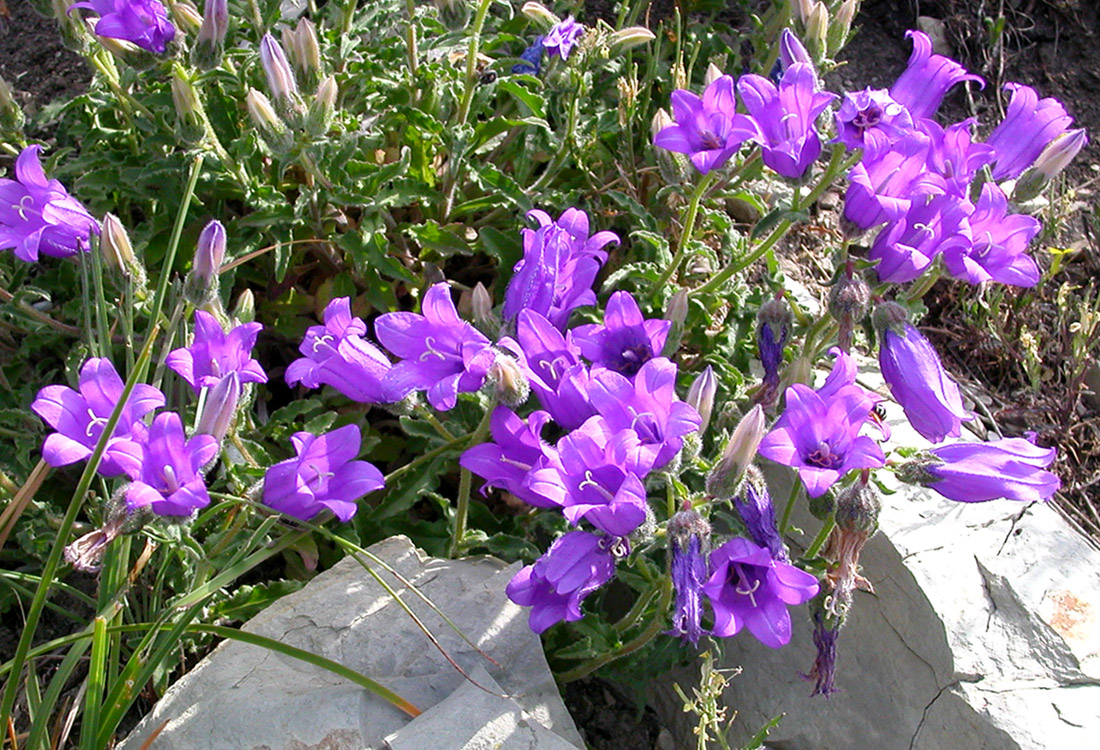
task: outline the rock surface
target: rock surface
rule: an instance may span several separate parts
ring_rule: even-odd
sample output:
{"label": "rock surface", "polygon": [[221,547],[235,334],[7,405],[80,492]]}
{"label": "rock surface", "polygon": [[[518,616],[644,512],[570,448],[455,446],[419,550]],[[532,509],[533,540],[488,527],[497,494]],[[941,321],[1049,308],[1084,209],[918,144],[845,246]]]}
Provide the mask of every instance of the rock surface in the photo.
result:
{"label": "rock surface", "polygon": [[249,621],[243,628],[327,657],[371,677],[425,711],[415,721],[380,698],[334,674],[271,651],[238,642],[225,642],[173,686],[119,748],[137,750],[156,728],[167,722],[154,744],[155,750],[412,750],[495,747],[511,750],[561,750],[584,746],[547,669],[539,638],[527,627],[527,612],[508,601],[503,590],[516,569],[488,557],[453,561],[423,558],[406,538],[397,537],[372,546],[369,551],[389,564],[446,612],[458,628],[501,666],[488,662],[393,576],[371,565],[429,627],[453,659],[485,689],[511,697],[496,696],[469,683],[449,664],[394,600],[357,561],[349,557]]}
{"label": "rock surface", "polygon": [[[796,631],[789,647],[774,652],[744,634],[727,641],[723,667],[742,667],[723,697],[736,716],[732,740],[743,743],[774,715],[787,713],[767,742],[778,750],[846,750],[854,747],[881,750],[1021,750],[1094,746],[1100,727],[1100,553],[1050,506],[1002,501],[968,504],[949,501],[930,490],[903,486],[884,500],[879,533],[864,547],[861,570],[874,586],[875,594],[857,592],[849,619],[838,640],[837,695],[810,698],[811,685],[798,676],[811,668],[815,653],[805,612],[792,613]],[[679,746],[692,746],[691,724],[669,681],[653,691],[658,714],[675,729]],[[887,403],[894,445],[927,446],[909,427],[896,404]],[[774,497],[785,498],[789,493],[791,471],[772,465]],[[805,513],[794,522],[809,533],[800,540],[806,546],[820,524]],[[672,675],[682,686],[692,686],[694,677],[688,672]]]}

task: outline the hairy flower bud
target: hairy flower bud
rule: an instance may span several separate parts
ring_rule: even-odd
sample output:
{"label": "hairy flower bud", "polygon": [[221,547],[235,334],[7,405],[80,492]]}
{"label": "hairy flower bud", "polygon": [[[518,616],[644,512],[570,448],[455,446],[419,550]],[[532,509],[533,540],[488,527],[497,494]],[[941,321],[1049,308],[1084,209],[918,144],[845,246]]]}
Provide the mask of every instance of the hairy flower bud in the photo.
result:
{"label": "hairy flower bud", "polygon": [[234,420],[242,389],[239,375],[235,370],[224,377],[207,393],[201,416],[197,422],[195,430],[196,434],[206,434],[215,437],[219,442],[223,441]]}
{"label": "hairy flower bud", "polygon": [[699,429],[700,434],[705,433],[711,419],[717,388],[717,378],[714,373],[712,366],[708,365],[697,377],[688,390],[686,402],[698,412],[701,418],[701,423]]}
{"label": "hairy flower bud", "polygon": [[828,299],[829,312],[838,323],[838,344],[843,351],[850,353],[854,329],[866,314],[870,303],[871,290],[862,278],[854,274],[851,262],[849,262],[847,269],[842,273],[830,291]]}
{"label": "hairy flower bud", "polygon": [[12,88],[0,77],[0,133],[15,133],[22,130],[25,120],[24,113],[14,98]]}
{"label": "hairy flower bud", "polygon": [[217,67],[221,63],[228,26],[228,13],[227,0],[206,0],[202,19],[202,23],[191,51],[191,58],[196,67],[205,70],[210,70]]}
{"label": "hairy flower bud", "polygon": [[723,71],[713,63],[709,63],[705,72],[704,79],[704,87],[709,87],[712,83],[720,78],[724,75]]}
{"label": "hairy flower bud", "polygon": [[501,327],[501,322],[499,318],[493,315],[493,302],[492,297],[483,283],[478,282],[471,292],[471,316],[475,326],[492,338],[497,338]]}
{"label": "hairy flower bud", "polygon": [[688,311],[688,293],[687,289],[680,289],[669,300],[666,307],[664,318],[670,322],[669,333],[667,337],[661,354],[666,357],[673,358],[680,347]]}
{"label": "hairy flower bud", "polygon": [[706,491],[717,498],[726,499],[736,496],[742,478],[755,457],[760,443],[767,431],[767,426],[763,408],[756,404],[740,421],[728,443],[722,457],[706,479]]}
{"label": "hairy flower bud", "polygon": [[780,40],[779,58],[783,71],[795,63],[815,64],[813,59],[796,35],[789,29],[784,29],[781,33]]}
{"label": "hairy flower bud", "polygon": [[497,398],[502,404],[514,408],[524,403],[530,394],[530,384],[525,374],[517,361],[511,356],[502,352],[498,352],[495,360],[489,370],[489,380],[493,385]]}
{"label": "hairy flower bud", "polygon": [[828,49],[828,33],[830,22],[828,7],[823,2],[815,2],[805,25],[805,41],[808,49],[815,59],[820,59],[826,56]]}
{"label": "hairy flower bud", "polygon": [[549,29],[562,21],[552,12],[541,3],[529,1],[524,3],[520,10],[521,14],[537,24]]}
{"label": "hairy flower bud", "polygon": [[216,220],[211,220],[201,232],[198,241],[191,271],[185,283],[185,295],[197,307],[204,305],[218,292],[218,279],[226,248],[226,233],[223,225]]}
{"label": "hairy flower bud", "polygon": [[791,0],[790,6],[792,16],[794,20],[804,25],[807,23],[813,9],[816,4],[815,0]]}
{"label": "hairy flower bud", "polygon": [[297,26],[293,30],[288,27],[283,30],[282,37],[284,47],[291,62],[300,75],[303,86],[308,89],[318,81],[322,72],[322,65],[320,47],[315,25],[307,18],[303,17],[299,20]]}
{"label": "hairy flower bud", "polygon": [[612,53],[617,54],[650,42],[656,38],[654,34],[645,27],[633,26],[616,31],[609,36],[607,41]]}
{"label": "hairy flower bud", "polygon": [[837,9],[834,17],[828,28],[827,37],[828,54],[834,57],[847,43],[853,21],[858,11],[860,0],[844,0]]}
{"label": "hairy flower bud", "polygon": [[127,231],[116,216],[109,213],[104,216],[100,239],[100,249],[105,264],[110,268],[116,269],[124,276],[131,279],[139,286],[144,285],[146,278],[144,269],[140,261],[135,257]]}
{"label": "hairy flower bud", "polygon": [[1055,176],[1059,174],[1080,151],[1088,141],[1085,129],[1069,130],[1046,146],[1034,163],[1017,181],[1012,194],[1013,202],[1020,203],[1036,198]]}
{"label": "hairy flower bud", "polygon": [[283,48],[271,34],[265,34],[261,41],[260,48],[261,64],[266,77],[268,88],[276,104],[277,110],[284,119],[291,125],[299,124],[304,111],[296,80]]}
{"label": "hairy flower bud", "polygon": [[311,135],[320,136],[324,134],[329,130],[335,111],[335,105],[338,91],[334,76],[328,76],[322,80],[317,89],[314,99],[310,105],[306,121],[306,129]]}
{"label": "hairy flower bud", "polygon": [[284,123],[276,113],[269,99],[262,93],[254,89],[249,89],[246,98],[246,106],[250,116],[260,133],[261,137],[270,149],[277,155],[282,155],[288,152],[293,145],[293,136]]}
{"label": "hairy flower bud", "polygon": [[774,403],[778,397],[780,381],[779,369],[782,364],[785,345],[789,337],[793,316],[788,304],[781,295],[762,303],[757,316],[757,342],[758,352],[764,372],[763,383],[755,398],[758,404],[768,406]]}
{"label": "hairy flower bud", "polygon": [[255,298],[252,290],[246,289],[239,295],[235,304],[232,309],[231,315],[235,325],[239,325],[255,321]]}
{"label": "hairy flower bud", "polygon": [[177,117],[177,131],[183,141],[194,144],[201,142],[206,134],[206,116],[197,92],[194,87],[186,70],[178,63],[173,65],[173,73],[170,84]]}

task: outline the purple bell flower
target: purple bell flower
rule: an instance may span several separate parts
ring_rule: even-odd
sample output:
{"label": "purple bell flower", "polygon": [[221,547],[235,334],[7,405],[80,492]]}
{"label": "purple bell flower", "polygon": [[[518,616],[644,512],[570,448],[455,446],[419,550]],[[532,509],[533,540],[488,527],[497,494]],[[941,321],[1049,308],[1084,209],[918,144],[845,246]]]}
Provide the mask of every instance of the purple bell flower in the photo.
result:
{"label": "purple bell flower", "polygon": [[168,45],[174,38],[176,30],[168,18],[167,12],[159,0],[90,0],[69,5],[69,12],[77,8],[90,10],[96,13],[100,18],[95,27],[95,33],[100,36],[128,41],[143,49],[156,54],[164,54]]}
{"label": "purple bell flower", "polygon": [[263,502],[276,510],[304,521],[309,521],[325,509],[331,510],[342,523],[350,520],[357,511],[357,500],[369,493],[384,487],[384,479],[380,471],[368,461],[354,460],[360,451],[361,435],[358,425],[350,424],[319,436],[306,432],[295,433],[291,438],[297,457],[277,463],[266,471],[263,486]]}
{"label": "purple bell flower", "polygon": [[[48,436],[43,446],[43,459],[53,467],[65,466],[88,458],[97,444],[107,422],[122,394],[125,385],[109,359],[92,357],[82,366],[79,376],[79,392],[62,385],[46,386],[40,390],[30,408],[57,431]],[[133,389],[104,452],[97,471],[105,477],[119,476],[140,461],[140,447],[137,443],[144,440],[147,428],[140,420],[148,413],[165,405],[165,395],[151,385],[137,384]]]}
{"label": "purple bell flower", "polygon": [[791,637],[791,622],[787,607],[804,603],[816,596],[819,586],[816,577],[789,564],[776,561],[767,550],[746,539],[735,537],[710,554],[711,575],[702,588],[711,603],[714,614],[713,635],[723,637],[735,635],[744,627],[763,644],[771,648],[779,648],[787,644]]}
{"label": "purple bell flower", "polygon": [[885,466],[885,458],[879,446],[870,437],[858,435],[876,400],[859,386],[842,386],[826,398],[800,383],[786,389],[786,409],[775,427],[760,443],[759,454],[769,459],[796,469],[810,497],[819,497],[850,470]]}
{"label": "purple bell flower", "polygon": [[637,434],[628,428],[615,433],[603,418],[596,416],[561,439],[557,446],[559,461],[558,465],[533,471],[526,482],[530,490],[548,499],[554,504],[562,507],[564,516],[576,526],[583,518],[600,530],[614,537],[626,537],[645,521],[647,511],[646,500],[647,494],[642,480],[651,469],[650,455],[640,450],[641,442]]}
{"label": "purple bell flower", "polygon": [[964,408],[958,386],[944,371],[936,350],[919,331],[907,322],[904,310],[894,303],[884,303],[876,313],[876,319],[882,321],[881,343],[879,357],[881,372],[895,399],[903,408],[910,423],[916,431],[931,442],[938,443],[949,437],[958,438],[961,434],[961,421],[970,421],[974,417]]}
{"label": "purple bell flower", "polygon": [[914,199],[908,211],[878,232],[868,256],[870,260],[877,261],[876,272],[883,282],[902,284],[916,279],[928,268],[939,254],[954,248],[966,248],[971,246],[971,227],[967,219],[974,207],[969,203],[948,193],[924,200]]}
{"label": "purple bell flower", "polygon": [[994,159],[993,149],[984,143],[976,143],[972,141],[971,130],[977,121],[972,117],[944,128],[932,120],[921,120],[917,125],[918,129],[930,138],[930,146],[927,158],[927,168],[942,177],[947,191],[961,199],[967,199],[970,194],[970,187],[980,169]]}
{"label": "purple bell flower", "polygon": [[862,91],[845,94],[835,118],[838,135],[836,140],[844,144],[850,150],[858,148],[884,150],[913,129],[913,120],[908,110],[890,96],[888,90],[867,88]]}
{"label": "purple bell flower", "polygon": [[0,250],[12,249],[18,259],[28,262],[36,262],[41,254],[54,257],[65,257],[88,251],[90,235],[100,231],[98,223],[81,203],[71,196],[58,180],[47,180],[38,158],[43,147],[36,145],[25,147],[16,160],[14,169],[15,179],[0,179]]}
{"label": "purple bell flower", "polygon": [[740,148],[743,143],[750,140],[761,140],[763,136],[759,125],[751,117],[736,112],[737,105],[734,93],[734,78],[724,74],[711,82],[705,90],[702,98],[686,90],[678,89],[671,94],[671,103],[676,124],[667,126],[654,136],[654,145],[676,153],[689,155],[691,162],[703,175],[722,167]]}
{"label": "purple bell flower", "polygon": [[670,321],[659,319],[644,319],[636,301],[628,292],[618,291],[611,296],[606,306],[604,323],[583,325],[573,329],[574,339],[583,355],[595,365],[612,370],[628,377],[635,375],[646,362],[661,354],[671,325]]}
{"label": "purple bell flower", "polygon": [[796,63],[813,64],[813,59],[802,43],[790,28],[784,28],[780,35],[779,50],[779,57],[778,61],[780,68],[784,72]]}
{"label": "purple bell flower", "polygon": [[895,220],[907,212],[913,200],[928,195],[946,192],[946,185],[942,177],[927,170],[927,163],[931,142],[927,136],[914,131],[884,150],[868,149],[861,161],[849,172],[849,186],[845,195],[844,217],[860,228],[868,229],[884,222]]}
{"label": "purple bell flower", "polygon": [[526,482],[532,471],[555,465],[557,461],[557,450],[542,440],[541,433],[551,416],[545,411],[532,412],[526,422],[505,406],[497,406],[492,415],[490,425],[493,442],[479,444],[467,449],[460,458],[460,465],[486,480],[480,492],[485,496],[491,486],[502,489],[535,507],[548,508],[560,507],[554,500],[534,492]]}
{"label": "purple bell flower", "polygon": [[893,99],[908,108],[914,120],[931,117],[938,109],[948,90],[957,84],[966,81],[976,81],[984,88],[985,82],[980,76],[969,74],[962,65],[946,57],[932,53],[932,40],[922,31],[910,30],[905,37],[913,39],[913,48],[907,68],[895,82],[889,92]]}
{"label": "purple bell flower", "polygon": [[126,490],[126,504],[132,510],[147,507],[160,516],[187,516],[196,510],[206,507],[210,501],[201,472],[202,468],[214,458],[218,451],[218,441],[211,435],[199,434],[186,441],[180,416],[173,412],[164,412],[157,416],[148,430],[147,440],[141,445],[142,452],[139,466],[128,467],[128,472],[133,480]]}
{"label": "purple bell flower", "polygon": [[543,40],[543,45],[547,53],[552,56],[556,55],[563,60],[567,60],[573,49],[585,32],[585,27],[575,21],[573,17],[569,17],[552,27]]}
{"label": "purple bell flower", "polygon": [[555,221],[546,213],[535,208],[526,215],[539,223],[538,230],[522,230],[524,254],[513,270],[513,275],[505,293],[503,316],[506,321],[514,320],[521,310],[528,309],[543,315],[560,330],[564,330],[570,313],[576,307],[595,304],[596,298],[592,286],[601,266],[607,259],[606,244],[620,241],[612,231],[601,231],[589,237],[589,216],[579,209],[569,208]]}
{"label": "purple bell flower", "polygon": [[227,335],[214,316],[202,310],[196,310],[194,316],[195,327],[192,346],[173,350],[166,358],[165,364],[183,378],[197,392],[216,385],[231,372],[237,372],[242,383],[267,383],[267,375],[257,361],[251,358],[251,351],[263,326],[258,323],[248,323],[235,327]]}
{"label": "purple bell flower", "polygon": [[520,59],[525,62],[514,64],[512,68],[512,73],[517,74],[529,74],[537,76],[541,68],[541,60],[545,50],[545,36],[538,36],[532,44],[520,54]]}
{"label": "purple bell flower", "polygon": [[290,387],[299,382],[309,388],[319,388],[324,385],[331,386],[350,399],[362,403],[385,403],[396,400],[385,386],[385,378],[391,367],[390,361],[379,349],[364,338],[368,329],[362,320],[351,315],[350,298],[342,297],[331,300],[324,311],[324,325],[309,327],[299,349],[304,356],[289,365],[284,376]]}
{"label": "purple bell flower", "polygon": [[483,384],[497,354],[488,339],[472,326],[459,318],[446,283],[438,283],[428,289],[422,303],[423,314],[404,312],[387,313],[377,319],[375,326],[377,338],[389,351],[405,359],[391,368],[383,384],[390,400],[399,401],[414,390],[427,390],[428,400],[434,408],[445,412],[455,406],[458,393],[477,391]]}
{"label": "purple bell flower", "polygon": [[1027,246],[1041,229],[1040,221],[1023,214],[1008,214],[1008,201],[1002,190],[994,182],[982,185],[981,195],[969,221],[973,242],[963,245],[953,245],[943,249],[944,264],[952,276],[975,285],[987,281],[994,281],[1011,286],[1034,287],[1042,277],[1036,262],[1027,254]]}
{"label": "purple bell flower", "polygon": [[557,622],[582,620],[581,603],[590,593],[611,580],[615,571],[615,556],[610,549],[614,546],[607,537],[583,531],[572,531],[557,539],[545,554],[532,565],[525,566],[507,584],[506,593],[510,600],[521,606],[531,607],[529,626],[536,633],[541,633]]}
{"label": "purple bell flower", "polygon": [[985,141],[995,152],[995,164],[991,175],[997,181],[1019,177],[1037,158],[1046,146],[1069,129],[1073,123],[1073,118],[1067,114],[1063,106],[1057,99],[1049,98],[1040,99],[1033,88],[1017,83],[1006,83],[1004,89],[1013,92],[1005,117]]}
{"label": "purple bell flower", "polygon": [[708,576],[707,558],[711,528],[709,523],[685,501],[684,509],[674,514],[668,523],[667,533],[671,555],[671,576],[676,596],[673,627],[667,634],[678,636],[684,641],[696,645],[703,632],[701,625],[702,605],[701,600],[702,588]]}
{"label": "purple bell flower", "polygon": [[610,431],[633,430],[639,438],[638,450],[644,454],[644,462],[655,470],[666,466],[681,451],[684,436],[699,430],[702,421],[699,413],[685,402],[678,400],[675,393],[677,366],[665,358],[656,358],[645,362],[632,381],[614,371],[604,370],[595,375],[589,387],[590,402],[604,418]]}
{"label": "purple bell flower", "polygon": [[778,530],[775,511],[763,474],[753,464],[747,467],[745,480],[738,495],[732,498],[732,502],[754,542],[767,549],[772,557],[779,562],[789,563],[790,559],[788,551]]}
{"label": "purple bell flower", "polygon": [[531,310],[522,310],[517,317],[516,339],[504,338],[499,343],[517,356],[531,388],[542,405],[554,420],[566,430],[573,430],[596,413],[588,397],[589,372],[579,357],[579,350],[572,341],[572,331],[564,335],[543,316]]}
{"label": "purple bell flower", "polygon": [[737,90],[749,114],[759,125],[762,136],[760,140],[763,162],[780,175],[793,179],[801,178],[821,153],[821,141],[814,127],[817,118],[837,96],[832,93],[818,91],[816,72],[811,64],[795,63],[786,69],[778,87],[766,78],[752,74],[742,76],[737,84]]}
{"label": "purple bell flower", "polygon": [[1002,498],[1027,502],[1034,502],[1048,499],[1060,488],[1060,481],[1054,473],[1045,470],[1055,459],[1057,450],[1040,448],[1030,438],[1008,438],[982,443],[958,443],[935,447],[929,451],[939,460],[923,467],[926,474],[921,483],[949,499],[964,502],[979,502]]}

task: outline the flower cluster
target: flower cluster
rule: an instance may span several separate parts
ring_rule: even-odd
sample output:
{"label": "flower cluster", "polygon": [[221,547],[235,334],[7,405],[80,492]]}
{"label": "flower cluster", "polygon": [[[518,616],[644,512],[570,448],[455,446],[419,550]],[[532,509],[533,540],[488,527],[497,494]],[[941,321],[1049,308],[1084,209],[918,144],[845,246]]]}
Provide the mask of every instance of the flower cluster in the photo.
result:
{"label": "flower cluster", "polygon": [[165,54],[168,45],[175,37],[176,29],[169,20],[164,5],[158,0],[87,0],[69,5],[70,14],[74,9],[87,9],[99,16],[95,29],[96,34],[103,37],[127,41],[152,53]]}

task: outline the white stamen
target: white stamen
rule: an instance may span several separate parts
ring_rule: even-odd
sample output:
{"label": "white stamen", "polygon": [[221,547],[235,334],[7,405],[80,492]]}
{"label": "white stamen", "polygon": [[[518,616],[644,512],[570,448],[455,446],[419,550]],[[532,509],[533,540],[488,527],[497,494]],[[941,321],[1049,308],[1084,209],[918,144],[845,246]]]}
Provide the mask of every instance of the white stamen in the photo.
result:
{"label": "white stamen", "polygon": [[434,349],[435,341],[434,337],[429,336],[425,338],[425,342],[426,351],[421,354],[418,361],[425,361],[430,356],[435,356],[444,361],[447,359],[446,355]]}

